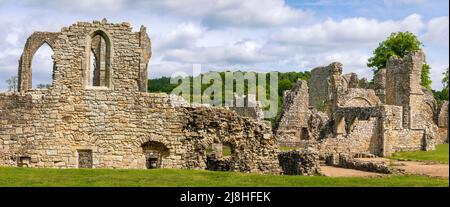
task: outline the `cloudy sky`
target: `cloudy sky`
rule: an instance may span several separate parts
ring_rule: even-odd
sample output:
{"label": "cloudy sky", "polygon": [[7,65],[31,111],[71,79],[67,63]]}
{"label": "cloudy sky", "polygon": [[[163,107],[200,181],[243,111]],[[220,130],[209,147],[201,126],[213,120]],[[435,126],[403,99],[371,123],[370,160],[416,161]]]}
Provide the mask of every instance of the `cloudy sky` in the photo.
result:
{"label": "cloudy sky", "polygon": [[[137,31],[141,25],[145,25],[152,40],[153,54],[149,68],[149,77],[169,76],[173,73],[179,71],[191,73],[193,64],[202,64],[203,71],[210,70],[292,71],[303,71],[335,61],[344,63],[344,73],[355,72],[361,77],[372,78],[372,71],[366,67],[366,63],[376,46],[392,32],[410,31],[416,34],[423,43],[428,62],[432,67],[433,89],[441,89],[442,72],[449,66],[449,0],[266,0],[164,0],[92,0],[0,0],[0,70],[0,90],[5,90],[7,86],[4,80],[17,74],[18,61],[27,37],[34,31],[59,31],[61,27],[80,21],[100,20],[105,17],[111,22],[130,22]],[[52,64],[50,59],[52,52],[48,47],[42,47],[35,56],[33,62],[33,84],[50,82]]]}

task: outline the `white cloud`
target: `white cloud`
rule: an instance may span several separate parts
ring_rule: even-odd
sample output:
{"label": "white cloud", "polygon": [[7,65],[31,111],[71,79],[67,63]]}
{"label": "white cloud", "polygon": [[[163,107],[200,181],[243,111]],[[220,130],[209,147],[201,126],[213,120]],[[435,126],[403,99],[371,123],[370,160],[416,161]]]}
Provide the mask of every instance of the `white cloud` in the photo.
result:
{"label": "white cloud", "polygon": [[75,1],[71,0],[27,0],[24,5],[29,6],[43,7],[43,6],[84,13],[98,14],[104,12],[120,12],[126,10],[134,10],[137,12],[143,12],[156,13],[162,15],[167,15],[176,16],[183,18],[198,19],[206,25],[210,27],[261,27],[282,25],[300,20],[304,20],[312,16],[312,13],[291,7],[282,0],[248,0],[244,1],[240,0],[186,0],[182,1],[174,0],[155,1],[137,0],[96,0],[98,1],[84,0]]}
{"label": "white cloud", "polygon": [[154,45],[156,50],[162,50],[182,48],[190,48],[194,46],[196,42],[204,35],[205,29],[192,23],[184,23],[179,25],[173,30],[167,34],[161,34],[154,38]]}
{"label": "white cloud", "polygon": [[360,18],[350,18],[337,21],[330,19],[326,20],[325,22],[303,27],[285,29],[273,36],[273,39],[278,42],[288,44],[323,45],[338,45],[369,44],[380,41],[387,37],[390,33],[400,31],[410,31],[417,34],[424,26],[421,16],[416,14],[413,14],[400,21],[379,21],[374,19]]}
{"label": "white cloud", "polygon": [[245,1],[238,0],[234,1],[224,1],[216,5],[216,8],[207,14],[203,20],[204,23],[212,27],[223,26],[260,27],[281,25],[295,21],[304,21],[310,17],[312,13],[292,8],[287,5],[281,0],[253,0]]}
{"label": "white cloud", "polygon": [[211,27],[226,27],[231,26],[256,27],[281,25],[304,18],[307,18],[312,15],[311,13],[290,7],[282,0],[248,0],[244,1],[240,0],[189,0],[183,1],[167,0],[165,1],[143,2],[138,2],[142,5],[147,5],[147,8],[155,7],[168,13],[179,15],[200,17],[203,23]]}
{"label": "white cloud", "polygon": [[427,24],[427,31],[423,36],[425,40],[432,43],[439,44],[448,48],[449,46],[449,19],[448,15],[443,17],[439,17],[431,19]]}
{"label": "white cloud", "polygon": [[385,4],[390,5],[388,6],[397,5],[414,4],[422,4],[427,2],[430,0],[384,0]]}
{"label": "white cloud", "polygon": [[44,6],[49,7],[51,6],[56,7],[59,9],[73,11],[90,12],[109,11],[116,12],[121,10],[125,8],[128,0],[94,0],[96,1],[90,0],[75,0],[77,1],[69,0],[27,0],[23,2],[26,5],[41,7]]}
{"label": "white cloud", "polygon": [[163,60],[168,61],[176,61],[184,63],[203,63],[226,64],[232,65],[235,64],[247,64],[254,63],[262,61],[266,61],[271,58],[261,53],[261,46],[254,42],[249,40],[242,40],[244,41],[235,42],[231,44],[223,45],[219,46],[201,47],[192,48],[184,49],[176,49],[165,52]]}

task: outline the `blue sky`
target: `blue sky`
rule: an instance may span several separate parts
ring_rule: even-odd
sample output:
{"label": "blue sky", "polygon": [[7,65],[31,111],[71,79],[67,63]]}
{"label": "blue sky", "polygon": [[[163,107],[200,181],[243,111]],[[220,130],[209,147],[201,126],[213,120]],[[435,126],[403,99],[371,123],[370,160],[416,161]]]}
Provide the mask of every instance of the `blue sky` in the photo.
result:
{"label": "blue sky", "polygon": [[[414,32],[424,44],[424,49],[427,55],[427,61],[432,67],[431,75],[434,89],[441,89],[442,72],[449,66],[449,6],[447,0],[306,0],[302,1],[284,0],[186,0],[182,1],[170,0],[161,1],[129,0],[78,0],[24,0],[20,1],[0,0],[0,78],[0,90],[6,90],[5,80],[17,73],[18,60],[27,37],[34,31],[58,31],[62,27],[80,21],[100,20],[105,17],[111,22],[130,22],[137,31],[141,25],[145,25],[152,40],[153,54],[149,68],[149,77],[169,76],[176,71],[190,73],[193,64],[202,64],[202,70],[304,71],[336,61],[344,63],[344,73],[355,72],[361,77],[372,78],[372,71],[366,67],[367,60],[380,41],[385,39],[391,32],[406,31]],[[51,49],[44,47],[35,55],[33,62],[33,84],[51,82]]]}

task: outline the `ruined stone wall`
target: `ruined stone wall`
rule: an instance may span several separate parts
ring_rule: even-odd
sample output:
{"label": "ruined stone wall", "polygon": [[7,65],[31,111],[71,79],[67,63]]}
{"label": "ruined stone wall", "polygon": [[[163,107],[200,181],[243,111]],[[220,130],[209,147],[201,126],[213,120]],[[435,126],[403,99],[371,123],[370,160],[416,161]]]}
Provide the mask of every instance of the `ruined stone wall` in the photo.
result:
{"label": "ruined stone wall", "polygon": [[332,122],[333,131],[331,135],[320,141],[318,148],[322,155],[324,154],[345,153],[350,154],[363,153],[376,155],[380,155],[382,151],[382,142],[379,121],[381,114],[379,107],[365,107],[361,108],[355,107],[352,108],[341,108],[335,111],[333,115]]}
{"label": "ruined stone wall", "polygon": [[342,75],[342,77],[344,80],[345,86],[346,84],[345,88],[358,88],[358,80],[359,82],[357,75],[358,74],[353,73],[350,73]]}
{"label": "ruined stone wall", "polygon": [[441,109],[439,111],[438,122],[438,126],[440,127],[444,127],[448,128],[449,124],[449,113],[448,108],[449,102],[447,101],[445,101],[442,105]]}
{"label": "ruined stone wall", "polygon": [[338,94],[335,100],[335,108],[350,107],[376,107],[382,104],[381,103],[381,102],[374,92],[375,91],[370,89],[354,88],[348,88],[344,93],[340,94]]}
{"label": "ruined stone wall", "polygon": [[439,141],[437,126],[431,125],[424,129],[409,129],[403,127],[403,110],[401,106],[383,105],[378,107],[346,108],[340,108],[335,111],[330,121],[333,131],[326,137],[320,140],[318,147],[321,154],[337,154],[341,153],[348,154],[370,154],[380,156],[388,156],[395,152],[403,151],[432,150]]}
{"label": "ruined stone wall", "polygon": [[410,129],[404,128],[402,123],[403,121],[403,110],[401,106],[384,105],[382,108],[382,113],[381,126],[383,130],[382,138],[383,142],[383,156],[388,156],[395,152],[402,151],[407,151],[424,150],[425,142],[425,131],[423,130]]}
{"label": "ruined stone wall", "polygon": [[448,143],[448,131],[449,119],[448,114],[449,116],[448,107],[448,101],[445,101],[439,111],[438,120],[439,133],[439,137],[438,144],[443,143]]}
{"label": "ruined stone wall", "polygon": [[381,102],[381,103],[385,104],[386,102],[386,91],[385,93],[386,85],[386,69],[382,69],[378,70],[374,77],[374,87],[375,93],[379,98]]}
{"label": "ruined stone wall", "polygon": [[406,56],[403,58],[392,57],[387,61],[386,78],[386,104],[390,105],[403,106],[403,127],[409,129],[424,129],[426,125],[430,124],[430,121],[433,122],[434,115],[436,108],[435,103],[431,103],[427,100],[435,100],[432,98],[428,98],[422,89],[420,81],[422,66],[425,60],[425,56],[423,52],[419,51]]}
{"label": "ruined stone wall", "polygon": [[398,173],[397,169],[393,168],[386,162],[377,162],[367,161],[355,158],[355,155],[341,154],[330,154],[325,157],[325,163],[328,165],[335,166],[343,168],[346,168],[360,170],[364,171],[382,173],[387,174]]}
{"label": "ruined stone wall", "polygon": [[[188,104],[184,105],[168,95],[145,93],[147,81],[147,65],[151,54],[150,41],[143,26],[139,32],[134,32],[128,23],[114,24],[104,21],[80,22],[64,28],[57,34],[52,44],[54,64],[53,84],[49,89],[37,90],[31,89],[27,78],[30,74],[24,65],[20,65],[19,74],[23,77],[20,81],[23,86],[19,93],[0,93],[0,165],[16,166],[68,168],[86,167],[99,168],[147,168],[151,167],[197,169],[205,169],[207,160],[206,152],[208,145],[217,142],[226,143],[234,147],[231,159],[231,170],[236,171],[271,173],[279,173],[278,160],[276,156],[277,147],[269,125],[264,122],[239,116],[234,112],[223,108],[193,107]],[[93,38],[98,35],[104,38],[106,56],[105,63],[105,86],[89,86],[90,58]],[[24,55],[31,51],[27,45],[24,50]]]}
{"label": "ruined stone wall", "polygon": [[[132,32],[132,27],[127,23],[115,24],[104,21],[84,22],[79,22],[68,27],[61,28],[61,32],[56,33],[52,33],[52,42],[51,46],[54,52],[53,58],[54,60],[53,83],[52,87],[62,90],[78,91],[89,88],[89,73],[91,49],[91,42],[95,36],[100,35],[105,39],[107,47],[106,71],[107,83],[107,88],[101,88],[107,90],[136,91],[146,91],[145,87],[147,80],[146,66],[150,58],[150,39],[146,35],[145,28],[138,32]],[[22,92],[31,89],[31,68],[24,63],[19,65],[19,85]],[[27,44],[21,59],[31,62],[32,56],[39,46],[32,47]],[[36,42],[31,40],[35,36],[32,34],[28,42]]]}
{"label": "ruined stone wall", "polygon": [[[234,105],[230,107],[229,108],[229,109],[234,111],[241,116],[246,117],[255,118],[253,119],[263,120],[264,118],[264,113],[261,107],[263,107],[262,106],[261,102],[256,100],[256,95],[252,94],[248,94],[247,96],[238,96],[236,93],[234,99],[235,97]],[[242,106],[237,106],[236,103],[244,103],[244,105]]]}
{"label": "ruined stone wall", "polygon": [[321,112],[323,108],[326,108],[329,103],[328,102],[332,100],[336,82],[334,84],[331,79],[335,76],[341,76],[342,72],[342,63],[334,62],[327,66],[314,68],[311,72],[310,86],[309,95],[309,104],[315,108],[321,110]]}
{"label": "ruined stone wall", "polygon": [[290,175],[315,175],[320,174],[319,157],[318,152],[310,148],[300,151],[298,150],[278,153],[279,162],[283,172],[283,174]]}
{"label": "ruined stone wall", "polygon": [[299,80],[295,85],[292,90],[284,92],[281,118],[279,122],[276,130],[276,134],[278,141],[279,145],[297,145],[302,140],[308,140],[309,138],[308,126],[309,110],[309,99],[307,82],[303,80]]}
{"label": "ruined stone wall", "polygon": [[168,155],[162,159],[161,167],[170,168],[206,169],[206,151],[209,144],[216,142],[230,143],[234,149],[232,167],[232,171],[265,172],[277,172],[278,168],[275,140],[272,136],[270,126],[252,119],[240,117],[234,112],[225,109],[198,107],[200,108],[173,108],[169,102],[169,96],[164,94],[151,94],[135,92],[120,93],[122,92],[83,91],[73,95],[60,96],[52,91],[43,90],[27,94],[23,96],[17,93],[13,94],[2,94],[0,101],[1,110],[0,115],[2,122],[0,126],[1,165],[18,166],[21,157],[31,157],[30,167],[45,167],[78,168],[78,150],[92,150],[93,161],[92,168],[146,168],[145,157],[143,150],[143,145],[149,142],[157,142],[163,144],[169,151]]}
{"label": "ruined stone wall", "polygon": [[231,147],[230,171],[253,172],[262,172],[279,173],[279,166],[276,153],[278,149],[275,138],[272,134],[270,124],[250,118],[242,117],[230,110],[215,108],[197,107],[199,108],[181,108],[189,115],[183,127],[187,139],[194,143],[188,146],[188,156],[192,157],[187,161],[189,166],[195,166],[199,169],[206,169],[206,149],[214,143],[218,143],[227,145]]}
{"label": "ruined stone wall", "polygon": [[[18,95],[18,99],[25,99],[22,105],[11,104],[5,108],[1,115],[5,122],[0,133],[3,141],[3,147],[9,146],[9,150],[5,152],[13,156],[8,160],[3,160],[3,164],[16,165],[20,156],[31,157],[31,167],[78,167],[77,150],[92,150],[93,158],[93,168],[145,168],[145,160],[141,145],[150,140],[168,144],[176,140],[175,136],[164,136],[171,132],[167,119],[173,119],[174,125],[177,121],[176,114],[173,109],[168,110],[167,100],[162,96],[155,94],[120,93],[101,91],[84,91],[71,95],[59,95],[51,91],[38,91],[34,94],[29,93],[23,96]],[[163,165],[167,167],[182,167],[181,159],[177,158],[180,154],[173,153]],[[170,150],[179,151],[180,146],[169,146]],[[16,140],[11,144],[5,144],[6,140]]]}

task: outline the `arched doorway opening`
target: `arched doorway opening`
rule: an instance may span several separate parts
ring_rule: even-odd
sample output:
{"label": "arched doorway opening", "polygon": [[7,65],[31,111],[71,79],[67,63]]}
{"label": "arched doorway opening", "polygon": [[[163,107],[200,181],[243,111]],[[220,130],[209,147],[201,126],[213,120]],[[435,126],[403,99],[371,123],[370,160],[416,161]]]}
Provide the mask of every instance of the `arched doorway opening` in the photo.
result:
{"label": "arched doorway opening", "polygon": [[147,169],[151,169],[162,168],[164,165],[164,159],[169,155],[169,151],[168,149],[163,143],[154,141],[150,141],[145,143],[142,145],[143,152],[145,156],[146,163],[146,167]]}

